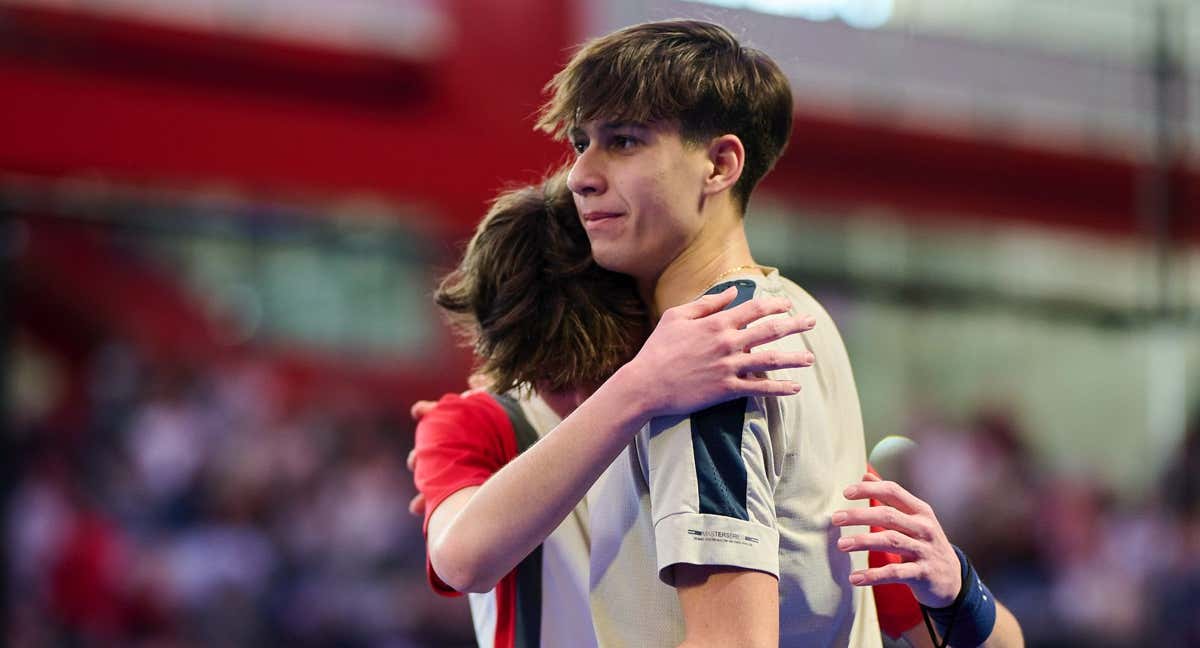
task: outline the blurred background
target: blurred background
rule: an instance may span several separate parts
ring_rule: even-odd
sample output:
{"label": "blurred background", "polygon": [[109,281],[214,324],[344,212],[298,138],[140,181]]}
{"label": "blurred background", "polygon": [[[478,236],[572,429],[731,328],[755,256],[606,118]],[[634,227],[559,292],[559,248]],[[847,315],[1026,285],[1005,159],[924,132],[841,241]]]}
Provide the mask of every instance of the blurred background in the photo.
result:
{"label": "blurred background", "polygon": [[403,460],[413,441],[408,404],[462,388],[471,362],[432,307],[430,292],[499,188],[535,179],[566,157],[566,148],[531,130],[542,87],[582,39],[642,20],[686,16],[714,19],[775,58],[793,81],[796,117],[791,146],[751,203],[748,225],[756,256],[815,292],[839,322],[855,367],[870,444],[890,434],[909,434],[921,447],[887,469],[934,505],[950,537],[969,552],[996,593],[1021,619],[1030,646],[1200,646],[1200,156],[1200,4],[1187,0],[650,0],[0,0],[0,431],[0,519],[4,520],[3,642],[13,646],[467,646],[474,641],[464,601],[435,598],[425,586],[419,521],[405,511],[413,490]]}

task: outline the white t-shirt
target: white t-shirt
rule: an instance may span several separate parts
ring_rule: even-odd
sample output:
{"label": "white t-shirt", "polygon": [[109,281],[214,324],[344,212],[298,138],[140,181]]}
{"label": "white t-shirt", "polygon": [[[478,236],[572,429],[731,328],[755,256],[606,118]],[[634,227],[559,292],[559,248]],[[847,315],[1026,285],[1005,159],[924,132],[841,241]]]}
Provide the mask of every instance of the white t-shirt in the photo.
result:
{"label": "white t-shirt", "polygon": [[672,581],[673,565],[681,563],[733,566],[766,572],[779,577],[781,646],[878,647],[882,641],[870,588],[856,588],[847,581],[852,570],[866,568],[866,553],[845,554],[835,547],[839,537],[863,532],[861,527],[841,531],[830,522],[833,511],[867,504],[845,500],[840,493],[866,473],[866,452],[858,398],[845,347],[830,317],[813,297],[773,270],[718,284],[709,293],[736,286],[740,295],[730,307],[753,297],[784,296],[793,302],[791,313],[813,315],[816,328],[758,349],[811,350],[817,359],[813,367],[771,373],[773,378],[799,381],[803,391],[792,397],[739,399],[684,416],[652,419],[586,495],[591,535],[590,606],[600,646],[676,646],[684,637],[683,617]]}

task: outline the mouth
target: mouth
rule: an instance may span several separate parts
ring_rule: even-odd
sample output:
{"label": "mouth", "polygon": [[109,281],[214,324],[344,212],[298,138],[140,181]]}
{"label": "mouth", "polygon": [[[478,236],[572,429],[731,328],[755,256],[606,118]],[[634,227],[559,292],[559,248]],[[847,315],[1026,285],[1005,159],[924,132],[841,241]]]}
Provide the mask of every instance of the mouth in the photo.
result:
{"label": "mouth", "polygon": [[590,223],[613,219],[621,216],[624,214],[613,212],[589,211],[582,213],[582,218],[585,223]]}

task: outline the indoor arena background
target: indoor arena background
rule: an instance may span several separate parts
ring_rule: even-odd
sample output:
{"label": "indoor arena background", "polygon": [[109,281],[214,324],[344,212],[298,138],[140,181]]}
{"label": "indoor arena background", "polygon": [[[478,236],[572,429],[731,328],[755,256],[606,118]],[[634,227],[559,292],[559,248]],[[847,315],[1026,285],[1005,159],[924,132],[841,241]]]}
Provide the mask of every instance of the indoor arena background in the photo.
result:
{"label": "indoor arena background", "polygon": [[535,179],[567,156],[567,147],[531,130],[543,86],[581,39],[641,20],[685,16],[713,18],[777,59],[793,82],[796,117],[791,146],[751,204],[748,226],[756,257],[806,286],[831,308],[851,352],[870,444],[892,433],[913,437],[920,447],[891,471],[925,500],[1022,624],[1030,646],[1200,646],[1200,156],[1200,6],[1187,0],[819,0],[726,2],[551,0],[0,0],[0,395],[0,513],[4,522],[3,643],[12,646],[459,646],[473,643],[464,600],[439,599],[426,588],[420,523],[405,510],[413,489],[403,461],[412,441],[411,402],[463,388],[471,362],[432,307],[430,292],[497,190]]}

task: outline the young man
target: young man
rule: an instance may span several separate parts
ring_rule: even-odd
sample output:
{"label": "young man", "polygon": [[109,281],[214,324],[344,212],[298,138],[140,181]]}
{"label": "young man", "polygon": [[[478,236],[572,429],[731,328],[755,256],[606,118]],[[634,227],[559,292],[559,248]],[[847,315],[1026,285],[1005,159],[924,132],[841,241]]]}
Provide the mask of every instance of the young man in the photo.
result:
{"label": "young man", "polygon": [[[593,621],[603,645],[879,645],[873,601],[857,586],[885,576],[913,580],[918,599],[933,608],[951,605],[966,588],[944,535],[928,526],[903,548],[917,562],[867,571],[863,553],[846,554],[893,537],[888,531],[841,540],[832,518],[864,520],[860,509],[845,505],[843,486],[859,479],[867,470],[859,404],[845,348],[830,318],[813,298],[774,270],[754,263],[742,222],[753,189],[782,153],[791,133],[792,97],[786,79],[766,54],[744,47],[723,27],[696,21],[670,21],[632,26],[586,44],[548,86],[552,95],[538,126],[568,139],[577,154],[568,180],[599,266],[631,276],[653,314],[702,296],[736,288],[739,301],[785,299],[793,312],[814,315],[816,329],[769,345],[772,353],[814,352],[819,361],[813,370],[775,373],[804,385],[796,398],[748,397],[649,422],[589,493]],[[927,514],[880,482],[863,481],[845,494],[860,504],[864,493],[876,494],[906,515]],[[982,642],[992,630],[989,613],[982,613],[977,634],[962,634],[963,640]]]}
{"label": "young man", "polygon": [[742,47],[726,30],[706,22],[676,21],[629,27],[587,44],[549,85],[552,94],[539,126],[569,139],[577,155],[568,180],[599,266],[632,276],[651,311],[657,313],[704,295],[736,288],[739,301],[785,299],[791,311],[816,317],[814,330],[769,348],[778,353],[812,352],[819,360],[813,370],[776,374],[804,385],[796,398],[745,398],[650,422],[589,493],[593,618],[602,643],[613,645],[731,644],[738,645],[877,646],[881,641],[870,593],[849,583],[850,573],[866,568],[865,556],[840,553],[831,515],[847,505],[840,491],[866,473],[866,455],[857,396],[845,348],[830,318],[814,299],[774,270],[756,265],[746,240],[743,217],[753,189],[783,151],[790,135],[792,100],[789,85],[773,61],[760,52]]}

